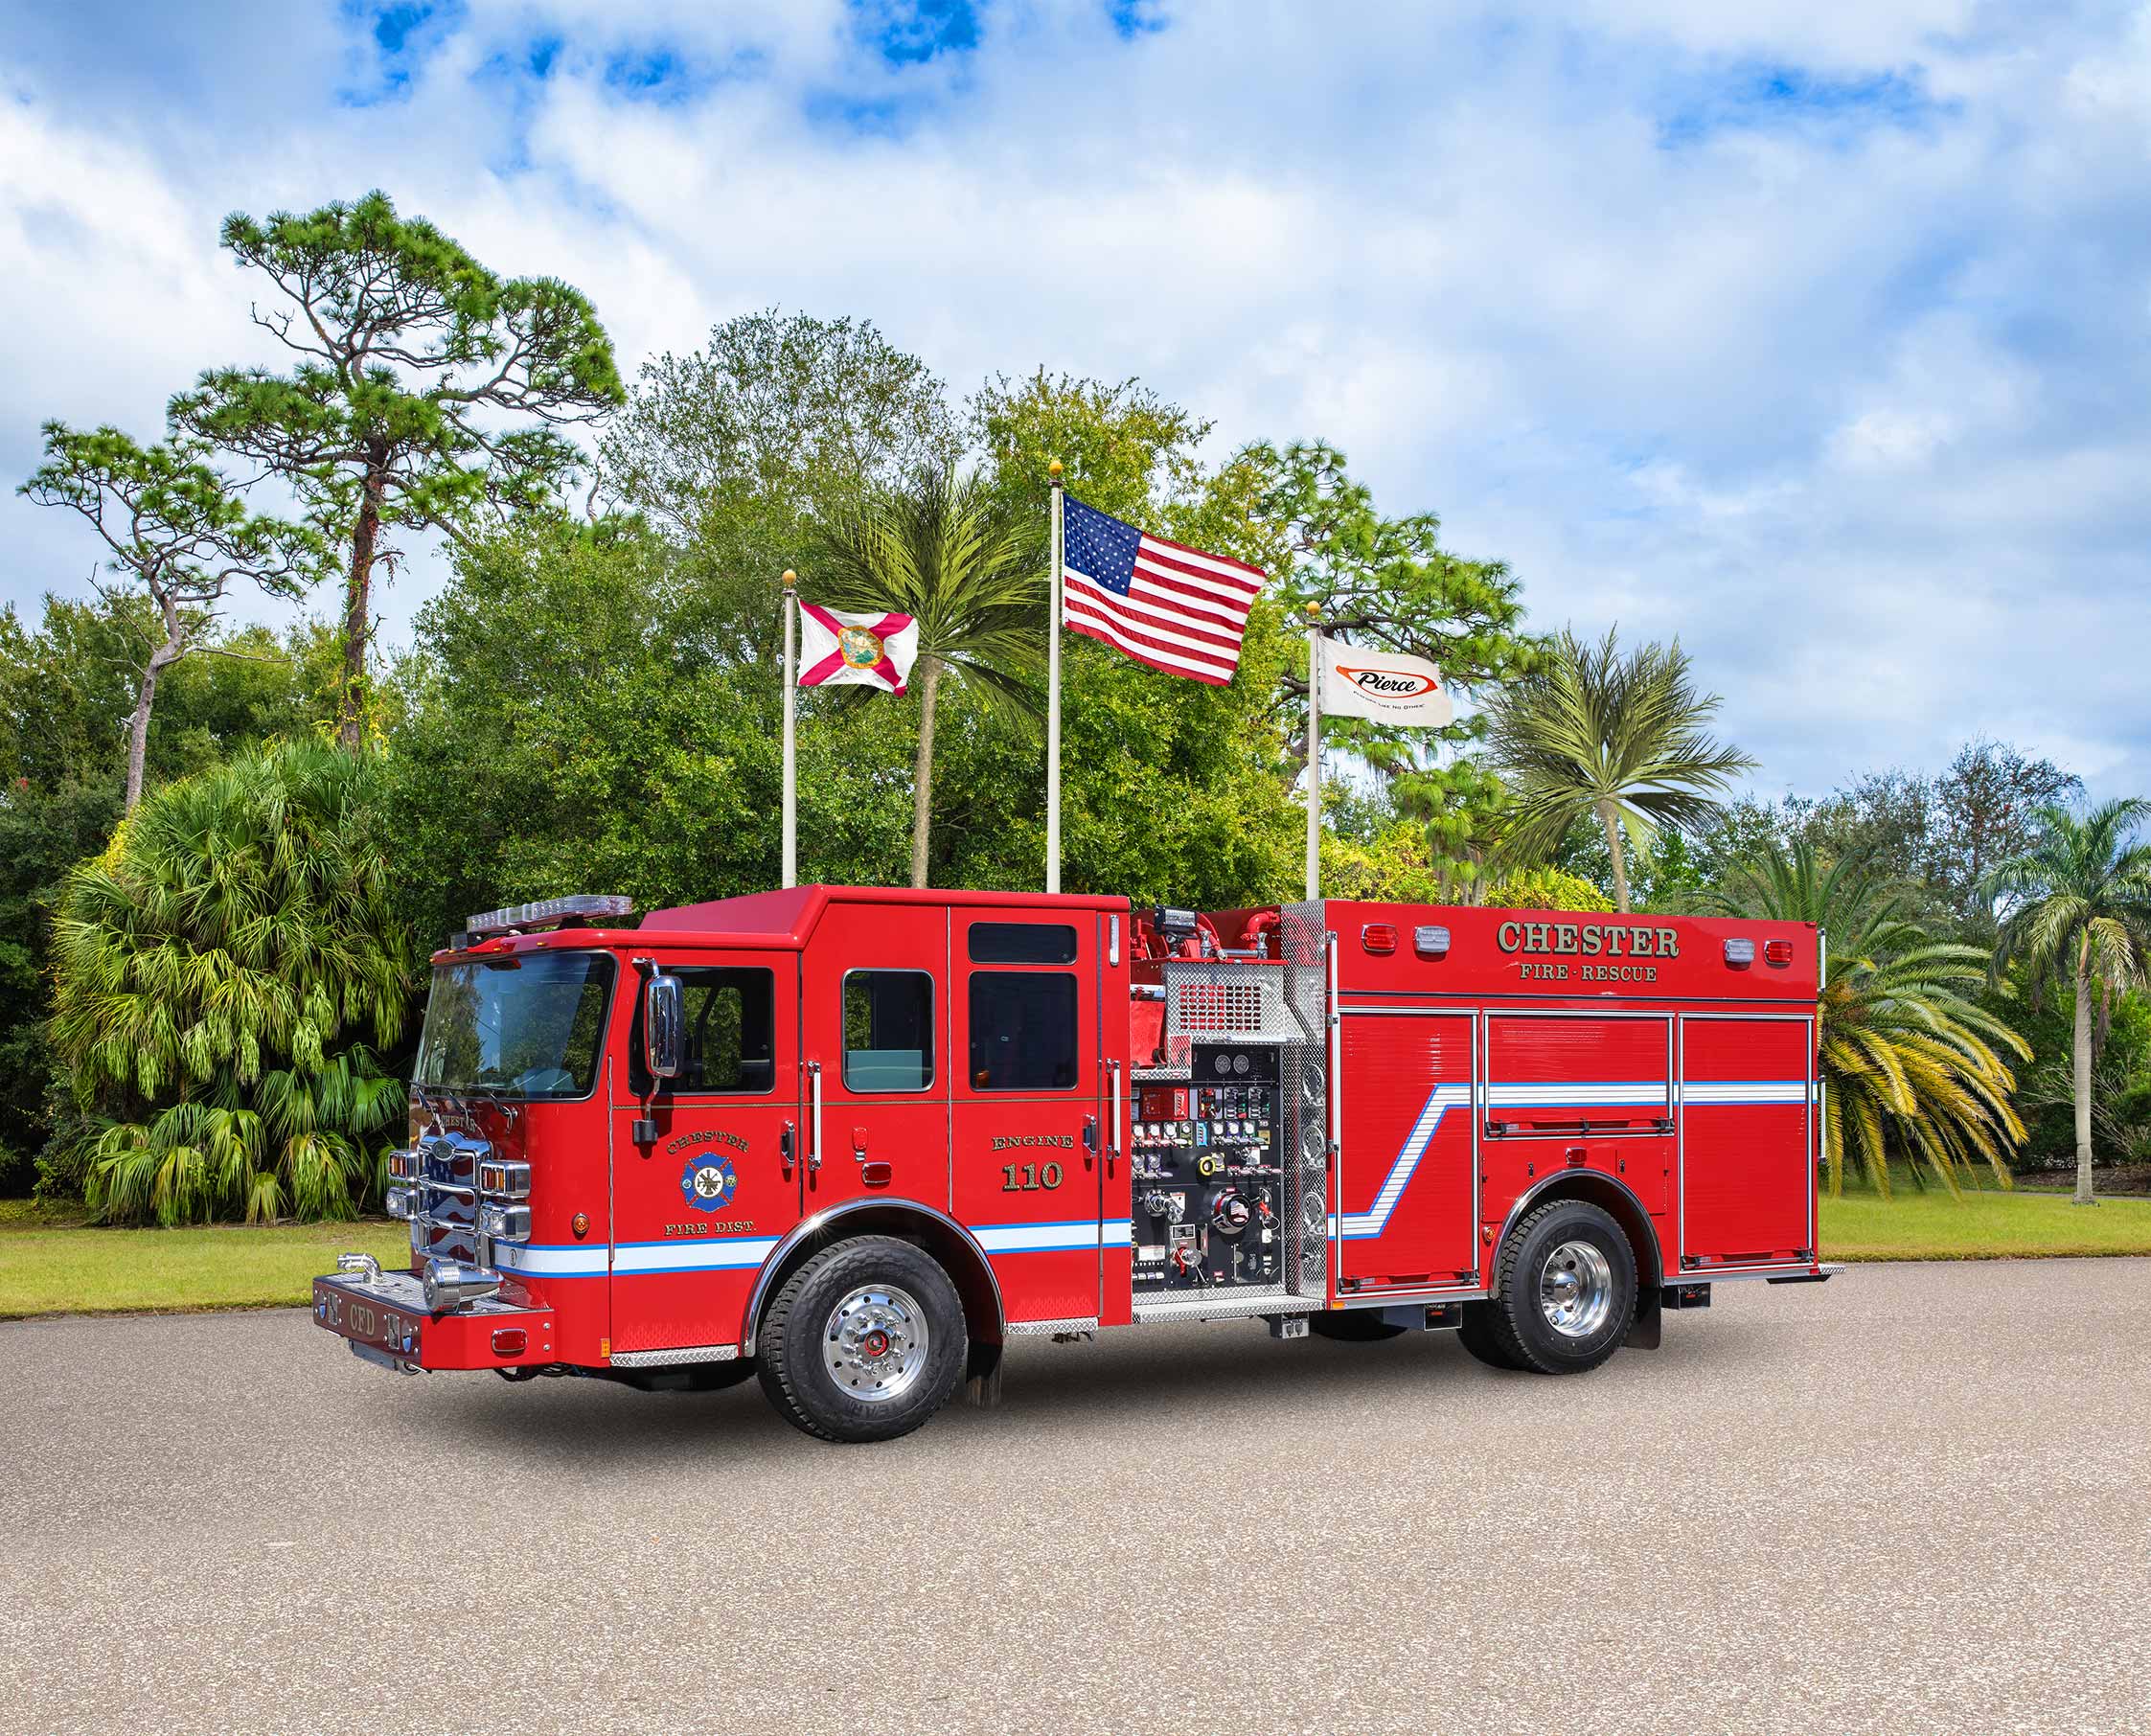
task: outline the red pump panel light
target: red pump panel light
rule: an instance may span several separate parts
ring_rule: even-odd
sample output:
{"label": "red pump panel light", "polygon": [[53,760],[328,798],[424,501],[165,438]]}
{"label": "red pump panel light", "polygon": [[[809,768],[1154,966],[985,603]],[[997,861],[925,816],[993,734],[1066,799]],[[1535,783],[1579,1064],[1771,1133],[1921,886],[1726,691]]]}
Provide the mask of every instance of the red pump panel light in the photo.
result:
{"label": "red pump panel light", "polygon": [[1362,925],[1362,949],[1371,954],[1382,955],[1394,954],[1398,939],[1398,929],[1393,924],[1378,923]]}
{"label": "red pump panel light", "polygon": [[1790,940],[1769,940],[1764,947],[1764,956],[1767,963],[1773,966],[1788,966],[1793,963],[1795,951],[1794,945]]}

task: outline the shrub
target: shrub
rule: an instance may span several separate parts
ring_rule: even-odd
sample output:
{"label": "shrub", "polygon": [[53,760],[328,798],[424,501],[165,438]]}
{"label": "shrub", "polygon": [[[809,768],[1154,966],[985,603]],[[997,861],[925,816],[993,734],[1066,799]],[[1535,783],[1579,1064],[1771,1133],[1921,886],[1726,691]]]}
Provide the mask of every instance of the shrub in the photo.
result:
{"label": "shrub", "polygon": [[383,1151],[368,1141],[399,1117],[404,1095],[367,1044],[393,1046],[404,1026],[411,983],[412,942],[390,909],[387,868],[374,817],[379,767],[371,758],[302,742],[240,755],[224,766],[154,791],[122,826],[107,852],[69,875],[57,922],[53,1039],[88,1123],[84,1135],[84,1197],[104,1218],[126,1222],[349,1217],[381,1187]]}

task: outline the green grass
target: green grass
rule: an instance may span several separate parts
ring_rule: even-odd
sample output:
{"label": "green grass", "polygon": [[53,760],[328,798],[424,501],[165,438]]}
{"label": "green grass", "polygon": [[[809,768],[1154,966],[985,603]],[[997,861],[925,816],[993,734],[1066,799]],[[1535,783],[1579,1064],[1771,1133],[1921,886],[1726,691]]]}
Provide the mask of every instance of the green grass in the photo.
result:
{"label": "green grass", "polygon": [[1904,1177],[1893,1176],[1890,1199],[1848,1185],[1842,1198],[1820,1199],[1820,1253],[1825,1260],[1951,1260],[2109,1255],[2151,1255],[2151,1199],[2111,1198],[2091,1208],[2073,1206],[2066,1195],[1983,1188],[1954,1199],[1933,1183],[1921,1194]]}
{"label": "green grass", "polygon": [[353,1249],[371,1252],[386,1266],[408,1264],[408,1239],[403,1225],[379,1220],[350,1223],[131,1230],[87,1227],[65,1214],[17,1201],[0,1201],[0,1319],[50,1313],[187,1311],[300,1305],[309,1300],[312,1276],[332,1269],[335,1253]]}
{"label": "green grass", "polygon": [[[0,1319],[53,1313],[170,1312],[304,1305],[312,1276],[332,1268],[334,1255],[349,1248],[371,1252],[387,1267],[406,1264],[408,1243],[402,1225],[377,1220],[358,1223],[132,1230],[88,1227],[77,1212],[0,1199]],[[1905,1178],[1888,1200],[1852,1189],[1820,1204],[1821,1257],[1841,1261],[1940,1260],[2151,1254],[2151,1199],[2111,1199],[2093,1208],[2074,1207],[2065,1196],[1982,1189],[1953,1199],[1935,1186],[1920,1194]]]}

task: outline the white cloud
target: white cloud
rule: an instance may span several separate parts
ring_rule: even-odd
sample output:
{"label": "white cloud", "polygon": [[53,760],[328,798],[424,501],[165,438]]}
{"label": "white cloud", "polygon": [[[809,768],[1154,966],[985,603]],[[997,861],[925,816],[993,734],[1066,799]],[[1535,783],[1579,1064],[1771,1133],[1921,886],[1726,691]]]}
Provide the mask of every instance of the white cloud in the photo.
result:
{"label": "white cloud", "polygon": [[[484,3],[405,57],[401,94],[364,109],[335,100],[378,81],[373,47],[326,5],[285,25],[284,62],[256,24],[229,64],[171,43],[105,68],[128,103],[87,100],[82,32],[55,11],[21,59],[0,129],[0,229],[10,266],[0,465],[27,469],[39,416],[117,417],[148,431],[167,393],[203,364],[249,354],[244,283],[215,251],[217,217],[387,187],[504,269],[556,271],[593,293],[628,361],[696,345],[712,320],[768,304],[870,316],[964,391],[988,372],[1046,366],[1148,380],[1219,423],[1219,442],[1323,435],[1345,447],[1389,511],[1439,510],[1456,547],[1512,560],[1539,622],[1682,635],[1772,786],[1814,788],[1877,762],[1933,763],[1979,728],[2071,745],[2072,764],[2114,788],[2151,788],[2151,711],[2134,666],[2150,634],[2150,244],[2151,24],[2092,12],[2022,25],[2009,10],[1953,0],[1850,9],[1666,0],[1520,12],[1372,7],[1267,10],[1183,0],[1161,32],[1122,42],[1096,12],[1010,0],[982,13],[973,49],[891,65],[863,37],[900,7]],[[82,553],[61,527],[9,500],[10,596],[72,582]],[[420,561],[388,601],[397,631],[438,575]],[[670,69],[669,102],[629,97],[614,74]]]}

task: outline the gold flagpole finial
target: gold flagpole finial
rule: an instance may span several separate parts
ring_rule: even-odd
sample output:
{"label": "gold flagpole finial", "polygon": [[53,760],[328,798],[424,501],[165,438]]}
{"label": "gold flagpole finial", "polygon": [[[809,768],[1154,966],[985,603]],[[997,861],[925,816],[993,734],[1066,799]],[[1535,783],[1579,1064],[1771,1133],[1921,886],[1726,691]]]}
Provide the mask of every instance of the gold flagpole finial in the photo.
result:
{"label": "gold flagpole finial", "polygon": [[1306,613],[1311,623],[1320,620],[1321,610],[1320,605],[1315,602],[1311,602],[1306,605]]}
{"label": "gold flagpole finial", "polygon": [[1063,473],[1063,463],[1056,458],[1049,461],[1048,468],[1049,478],[1056,482],[1060,479]]}
{"label": "gold flagpole finial", "polygon": [[788,569],[782,574],[782,583],[788,591],[793,588],[796,582],[796,575],[794,571]]}

